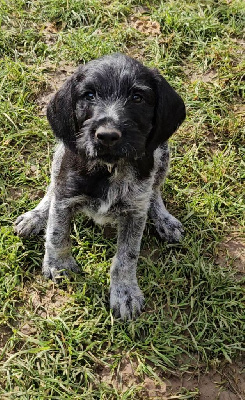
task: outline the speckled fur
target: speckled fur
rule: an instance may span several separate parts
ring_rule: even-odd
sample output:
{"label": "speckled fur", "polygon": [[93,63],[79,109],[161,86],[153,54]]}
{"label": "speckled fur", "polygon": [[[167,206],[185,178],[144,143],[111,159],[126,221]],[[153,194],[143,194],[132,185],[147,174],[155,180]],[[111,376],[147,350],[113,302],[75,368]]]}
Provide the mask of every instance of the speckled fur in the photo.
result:
{"label": "speckled fur", "polygon": [[[179,241],[183,233],[182,224],[166,210],[160,195],[160,187],[167,172],[169,161],[168,138],[183,120],[185,115],[183,102],[157,71],[148,69],[129,57],[118,54],[97,60],[79,69],[64,85],[51,101],[48,110],[48,117],[55,134],[61,141],[56,150],[52,166],[51,183],[45,196],[36,208],[20,216],[15,223],[15,230],[21,236],[36,234],[46,227],[45,254],[43,264],[43,272],[45,276],[54,280],[67,273],[67,270],[77,271],[77,265],[71,254],[70,231],[70,222],[75,213],[81,212],[92,218],[99,224],[109,223],[117,225],[118,233],[117,251],[111,267],[110,304],[115,316],[124,319],[132,319],[142,312],[144,297],[137,283],[136,270],[141,241],[148,213],[161,237],[171,242]],[[110,130],[115,129],[120,132],[120,140],[112,149],[101,145],[96,139],[94,132],[104,126]],[[96,81],[96,91],[100,91],[92,105],[86,103],[83,86],[90,76],[90,86]],[[130,103],[128,92],[136,87],[142,91],[144,101],[140,106]],[[111,87],[101,89],[113,70]]]}

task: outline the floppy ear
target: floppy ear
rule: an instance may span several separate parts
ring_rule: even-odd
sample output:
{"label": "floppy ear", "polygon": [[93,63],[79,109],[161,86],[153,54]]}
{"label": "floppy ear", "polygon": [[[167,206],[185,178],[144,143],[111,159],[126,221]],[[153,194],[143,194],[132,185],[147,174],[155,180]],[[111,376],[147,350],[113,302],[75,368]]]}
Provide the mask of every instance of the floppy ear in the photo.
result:
{"label": "floppy ear", "polygon": [[75,79],[75,75],[72,75],[62,86],[49,102],[47,109],[47,118],[56,137],[64,142],[71,150],[75,150],[76,146],[76,141],[75,134],[78,130],[74,107],[73,100],[73,87]]}
{"label": "floppy ear", "polygon": [[160,74],[157,70],[153,70],[155,78],[156,86],[156,100],[155,113],[153,125],[153,128],[149,136],[147,143],[147,150],[151,152],[155,150],[156,148],[169,139],[170,136],[174,133],[184,120],[186,116],[185,106],[183,100],[169,84]]}

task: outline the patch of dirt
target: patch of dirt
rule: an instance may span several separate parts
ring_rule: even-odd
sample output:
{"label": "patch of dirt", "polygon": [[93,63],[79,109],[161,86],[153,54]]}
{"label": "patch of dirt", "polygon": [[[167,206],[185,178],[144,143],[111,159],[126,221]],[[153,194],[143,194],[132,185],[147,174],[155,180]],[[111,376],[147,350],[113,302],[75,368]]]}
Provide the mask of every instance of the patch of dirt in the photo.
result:
{"label": "patch of dirt", "polygon": [[104,225],[102,229],[103,229],[103,237],[106,239],[115,239],[117,236],[117,228],[113,226],[109,225]]}
{"label": "patch of dirt", "polygon": [[184,393],[188,393],[188,398],[192,399],[207,400],[240,400],[244,399],[245,393],[245,372],[243,369],[243,362],[224,366],[220,371],[214,370],[207,372],[187,372],[178,376],[171,375],[163,377],[161,371],[159,374],[159,379],[150,378],[144,375],[140,374],[137,370],[138,365],[136,361],[132,361],[128,358],[124,358],[116,372],[109,366],[102,367],[99,373],[99,380],[112,387],[121,393],[125,393],[130,388],[134,386],[138,387],[137,399],[160,399],[165,400],[176,399],[180,399]]}
{"label": "patch of dirt", "polygon": [[40,31],[43,34],[44,38],[44,43],[50,45],[54,44],[57,40],[57,36],[58,30],[56,25],[50,22],[46,22],[43,27]]}
{"label": "patch of dirt", "polygon": [[[26,189],[24,185],[22,188],[8,188],[7,197],[7,199],[12,200],[18,200],[23,197],[24,194]],[[39,200],[44,196],[45,192],[46,191],[42,190],[32,189],[29,194],[29,199],[33,201],[35,200]]]}
{"label": "patch of dirt", "polygon": [[198,396],[198,400],[240,400],[244,399],[245,391],[245,373],[242,369],[242,365],[231,365],[226,367],[220,371],[211,371],[207,373],[202,373],[194,374],[186,373],[181,377],[170,377],[167,381],[167,393],[173,395],[181,392],[184,388],[189,391],[194,393],[196,389]]}
{"label": "patch of dirt", "polygon": [[240,116],[243,119],[245,119],[245,105],[243,104],[237,104],[235,105],[234,106],[234,110],[235,114]]}
{"label": "patch of dirt", "polygon": [[8,326],[4,325],[0,326],[0,354],[8,340],[12,335],[12,331]]}
{"label": "patch of dirt", "polygon": [[137,59],[137,60],[142,62],[143,63],[145,59],[145,50],[143,46],[143,44],[141,48],[139,45],[135,45],[128,47],[126,54],[131,57]]}
{"label": "patch of dirt", "polygon": [[160,24],[156,21],[153,21],[149,16],[141,15],[134,15],[129,18],[129,25],[138,31],[148,36],[157,36],[161,34],[160,28]]}
{"label": "patch of dirt", "polygon": [[[140,258],[147,259],[149,263],[149,261],[155,262],[159,262],[162,258],[163,257],[162,250],[155,246],[153,248],[152,243],[150,247],[147,243],[146,243],[142,245],[142,246],[140,254]],[[155,230],[153,231],[154,228],[152,228],[153,233],[156,237],[157,235],[157,234]]]}
{"label": "patch of dirt", "polygon": [[14,188],[10,187],[12,188],[8,188],[8,197],[11,199],[15,200],[20,199],[23,195],[23,189],[21,188]]}
{"label": "patch of dirt", "polygon": [[[60,312],[64,305],[70,302],[70,295],[62,290],[58,288],[51,282],[47,283],[47,287],[42,287],[41,290],[37,288],[32,288],[25,286],[23,293],[24,300],[30,305],[36,314],[44,318],[53,317],[57,316]],[[22,328],[25,332],[30,332],[33,328],[31,323],[29,320]]]}
{"label": "patch of dirt", "polygon": [[29,196],[30,200],[34,201],[35,200],[39,200],[43,198],[45,194],[45,191],[40,189],[41,190],[35,190],[30,192]]}
{"label": "patch of dirt", "polygon": [[125,358],[121,363],[119,368],[115,373],[111,372],[111,367],[105,366],[100,372],[100,381],[105,383],[110,386],[122,393],[126,392],[130,388],[134,386],[140,386],[137,399],[144,399],[153,398],[158,399],[167,400],[166,393],[166,384],[160,380],[157,381],[146,376],[142,379],[137,371],[137,363]]}
{"label": "patch of dirt", "polygon": [[72,75],[77,67],[73,65],[62,62],[56,67],[52,64],[47,62],[42,65],[42,69],[47,75],[48,81],[48,85],[47,90],[38,96],[36,101],[40,109],[39,115],[46,115],[46,111],[47,105],[56,91],[61,87],[68,77]]}
{"label": "patch of dirt", "polygon": [[24,323],[24,325],[22,325],[19,329],[19,330],[23,335],[28,336],[33,336],[37,333],[37,329],[35,325],[31,322],[33,321],[29,321],[29,322]]}
{"label": "patch of dirt", "polygon": [[215,69],[211,69],[202,74],[198,72],[193,71],[190,67],[189,69],[187,65],[185,68],[184,66],[184,72],[191,82],[192,83],[199,81],[206,83],[212,83],[213,81],[217,76],[217,72]]}
{"label": "patch of dirt", "polygon": [[212,154],[216,154],[222,149],[221,145],[220,140],[213,132],[209,131],[208,132],[208,127],[205,139],[205,145],[207,149],[208,153],[209,152],[211,151]]}
{"label": "patch of dirt", "polygon": [[232,40],[240,45],[240,46],[245,47],[245,40],[243,39],[236,38],[232,38]]}
{"label": "patch of dirt", "polygon": [[245,274],[245,237],[243,237],[238,233],[234,232],[225,237],[225,238],[219,246],[218,246],[216,258],[216,263],[223,267],[228,267],[232,264],[236,270],[240,273]]}

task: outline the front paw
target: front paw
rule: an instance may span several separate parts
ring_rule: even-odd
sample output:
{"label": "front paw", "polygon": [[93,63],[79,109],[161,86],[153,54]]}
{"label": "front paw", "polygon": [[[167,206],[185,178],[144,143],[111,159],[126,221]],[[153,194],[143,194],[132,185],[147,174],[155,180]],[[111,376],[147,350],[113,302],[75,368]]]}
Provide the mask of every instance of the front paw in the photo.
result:
{"label": "front paw", "polygon": [[183,238],[184,234],[184,229],[180,221],[170,214],[168,216],[160,217],[158,219],[155,223],[155,227],[160,237],[165,240],[169,243],[176,243],[180,242]]}
{"label": "front paw", "polygon": [[111,284],[110,291],[110,306],[112,310],[115,317],[124,320],[131,320],[140,315],[142,311],[144,303],[144,297],[142,292],[136,283],[135,284],[125,283],[120,283],[116,284]]}
{"label": "front paw", "polygon": [[43,214],[36,210],[32,210],[25,213],[19,216],[16,220],[14,224],[14,230],[19,236],[23,237],[27,237],[32,235],[36,235],[43,229],[44,229],[46,223],[46,219],[43,215]]}
{"label": "front paw", "polygon": [[60,278],[64,277],[68,275],[68,271],[71,271],[77,273],[79,270],[75,260],[74,259],[70,254],[66,257],[62,257],[58,258],[56,256],[48,255],[50,254],[45,254],[42,270],[43,274],[46,278],[51,279],[54,281],[56,281]]}

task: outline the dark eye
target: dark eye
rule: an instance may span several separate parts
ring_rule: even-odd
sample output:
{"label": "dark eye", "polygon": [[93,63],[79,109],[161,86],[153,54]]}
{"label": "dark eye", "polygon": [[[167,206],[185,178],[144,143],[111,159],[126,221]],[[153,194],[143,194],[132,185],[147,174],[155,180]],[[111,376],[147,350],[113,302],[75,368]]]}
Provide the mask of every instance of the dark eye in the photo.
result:
{"label": "dark eye", "polygon": [[84,98],[89,101],[91,101],[95,100],[95,94],[92,92],[87,92],[84,94]]}
{"label": "dark eye", "polygon": [[132,95],[132,101],[135,103],[141,103],[143,99],[143,98],[140,94],[136,93]]}

